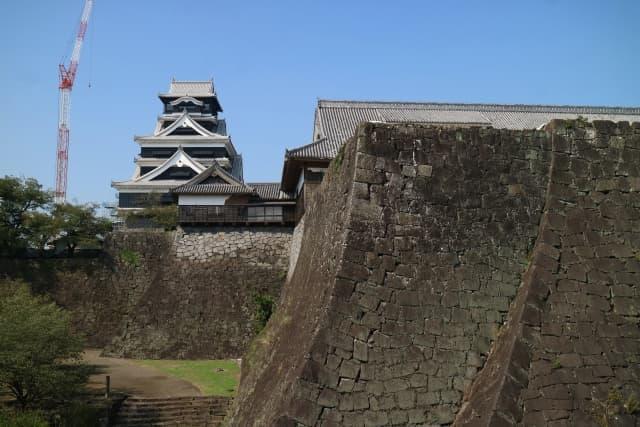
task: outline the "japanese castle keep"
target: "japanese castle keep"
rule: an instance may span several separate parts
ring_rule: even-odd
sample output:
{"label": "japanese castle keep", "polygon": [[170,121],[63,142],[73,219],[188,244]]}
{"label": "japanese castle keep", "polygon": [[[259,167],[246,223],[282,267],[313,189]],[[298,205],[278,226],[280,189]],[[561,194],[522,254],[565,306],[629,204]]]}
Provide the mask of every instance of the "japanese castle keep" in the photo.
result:
{"label": "japanese castle keep", "polygon": [[227,132],[226,121],[217,115],[223,111],[212,81],[174,81],[170,85],[169,91],[158,96],[164,107],[152,135],[133,137],[140,148],[139,154],[135,159],[135,168],[132,178],[126,181],[115,181],[111,184],[119,193],[118,209],[122,212],[141,209],[152,204],[179,204],[179,221],[184,224],[212,224],[231,223],[244,224],[293,222],[294,202],[292,197],[281,191],[279,183],[244,183],[242,157],[237,151]]}

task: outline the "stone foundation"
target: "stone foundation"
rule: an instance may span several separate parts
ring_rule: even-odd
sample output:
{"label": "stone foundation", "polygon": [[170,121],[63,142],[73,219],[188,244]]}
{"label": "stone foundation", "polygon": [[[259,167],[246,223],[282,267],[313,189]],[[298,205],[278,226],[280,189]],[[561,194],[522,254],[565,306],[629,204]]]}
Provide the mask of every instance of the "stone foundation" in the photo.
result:
{"label": "stone foundation", "polygon": [[287,258],[282,255],[289,251],[292,238],[292,227],[244,228],[217,227],[204,229],[200,228],[188,228],[180,229],[176,234],[174,246],[177,258],[200,262],[210,262],[214,260],[222,260],[232,258],[237,258],[243,262],[254,264],[272,263],[274,260],[278,263],[277,267],[286,269],[288,265]]}

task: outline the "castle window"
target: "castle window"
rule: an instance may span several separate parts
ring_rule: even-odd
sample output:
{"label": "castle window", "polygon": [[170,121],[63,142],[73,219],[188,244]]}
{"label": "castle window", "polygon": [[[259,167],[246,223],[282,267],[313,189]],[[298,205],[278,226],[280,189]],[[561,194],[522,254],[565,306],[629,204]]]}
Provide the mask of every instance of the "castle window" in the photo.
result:
{"label": "castle window", "polygon": [[255,207],[248,207],[248,221],[251,222],[276,221],[282,221],[282,206],[257,206]]}

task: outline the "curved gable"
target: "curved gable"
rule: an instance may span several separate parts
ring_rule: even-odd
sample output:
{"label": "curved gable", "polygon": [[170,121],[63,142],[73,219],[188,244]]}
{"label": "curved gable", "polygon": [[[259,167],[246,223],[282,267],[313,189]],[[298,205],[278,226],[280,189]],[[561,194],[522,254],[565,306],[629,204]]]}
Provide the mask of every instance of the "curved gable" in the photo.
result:
{"label": "curved gable", "polygon": [[191,103],[197,106],[201,107],[205,104],[201,101],[197,100],[197,99],[190,96],[184,96],[170,102],[169,104],[173,106],[177,106],[184,103]]}
{"label": "curved gable", "polygon": [[231,185],[242,186],[246,186],[243,182],[232,175],[214,162],[213,164],[197,176],[190,180],[184,185],[191,185],[202,184],[206,181],[210,179],[216,180],[220,180],[225,183]]}
{"label": "curved gable", "polygon": [[191,118],[189,114],[185,111],[176,121],[166,128],[161,130],[157,132],[155,136],[169,136],[173,134],[178,128],[183,127],[188,127],[194,130],[198,134],[202,136],[211,137],[217,136],[216,134],[208,130]]}
{"label": "curved gable", "polygon": [[161,165],[153,170],[141,176],[134,181],[139,182],[148,182],[156,179],[166,171],[173,167],[182,168],[188,168],[194,171],[196,176],[202,173],[206,168],[193,159],[179,147],[177,151]]}

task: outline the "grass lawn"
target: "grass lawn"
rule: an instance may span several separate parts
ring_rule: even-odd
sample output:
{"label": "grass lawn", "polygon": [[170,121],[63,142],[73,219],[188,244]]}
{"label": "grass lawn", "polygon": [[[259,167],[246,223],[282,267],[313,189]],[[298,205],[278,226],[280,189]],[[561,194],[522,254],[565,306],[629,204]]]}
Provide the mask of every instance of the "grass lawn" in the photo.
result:
{"label": "grass lawn", "polygon": [[135,360],[134,362],[139,364],[157,369],[165,373],[190,382],[197,386],[204,395],[229,396],[233,396],[237,390],[240,374],[240,368],[235,360]]}

